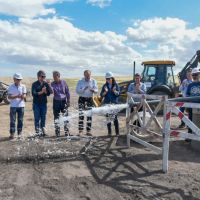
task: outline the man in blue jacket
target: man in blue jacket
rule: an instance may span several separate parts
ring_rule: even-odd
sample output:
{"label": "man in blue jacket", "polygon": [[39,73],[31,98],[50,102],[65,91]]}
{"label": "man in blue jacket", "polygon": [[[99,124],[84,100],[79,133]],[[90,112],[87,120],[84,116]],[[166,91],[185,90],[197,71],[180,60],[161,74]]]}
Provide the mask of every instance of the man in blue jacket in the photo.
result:
{"label": "man in blue jacket", "polygon": [[45,81],[46,75],[44,71],[40,70],[39,72],[38,70],[37,76],[38,80],[32,84],[32,89],[33,103],[34,121],[35,128],[36,134],[40,136],[44,136],[46,135],[45,126],[46,117],[47,109],[47,96],[49,96],[52,92],[50,85]]}

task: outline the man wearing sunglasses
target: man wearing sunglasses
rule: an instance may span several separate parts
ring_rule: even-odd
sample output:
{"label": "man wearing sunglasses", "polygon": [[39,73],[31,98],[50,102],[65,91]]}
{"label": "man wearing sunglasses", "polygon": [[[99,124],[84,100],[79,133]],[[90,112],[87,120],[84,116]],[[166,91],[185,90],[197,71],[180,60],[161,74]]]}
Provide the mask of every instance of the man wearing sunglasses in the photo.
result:
{"label": "man wearing sunglasses", "polygon": [[34,119],[34,123],[35,127],[36,135],[45,137],[44,136],[46,135],[45,126],[46,117],[47,109],[47,96],[49,96],[52,92],[50,85],[46,82],[45,77],[46,79],[46,75],[44,71],[40,70],[39,72],[38,70],[37,76],[38,80],[32,84],[32,88],[33,104]]}

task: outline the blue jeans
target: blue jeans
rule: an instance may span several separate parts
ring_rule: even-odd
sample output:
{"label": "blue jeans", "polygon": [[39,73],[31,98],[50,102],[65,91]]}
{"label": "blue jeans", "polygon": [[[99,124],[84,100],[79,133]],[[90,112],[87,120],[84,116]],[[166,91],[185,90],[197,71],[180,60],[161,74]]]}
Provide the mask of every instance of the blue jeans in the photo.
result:
{"label": "blue jeans", "polygon": [[44,128],[45,126],[46,117],[47,109],[47,104],[33,104],[34,119],[34,123],[36,132],[40,132],[39,131],[40,128]]}
{"label": "blue jeans", "polygon": [[16,114],[17,116],[17,130],[18,134],[21,134],[23,126],[24,109],[24,107],[10,107],[10,134],[14,134],[15,132]]}

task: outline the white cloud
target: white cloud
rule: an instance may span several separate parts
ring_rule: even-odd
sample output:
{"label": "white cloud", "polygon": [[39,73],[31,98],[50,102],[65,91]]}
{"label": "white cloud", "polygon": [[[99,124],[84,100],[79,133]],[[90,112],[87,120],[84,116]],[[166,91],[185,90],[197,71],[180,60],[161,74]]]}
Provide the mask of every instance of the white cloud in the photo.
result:
{"label": "white cloud", "polygon": [[113,0],[87,0],[87,3],[93,5],[93,6],[97,6],[101,8],[103,8],[110,5],[112,1]]}
{"label": "white cloud", "polygon": [[166,42],[169,38],[170,40],[175,39],[182,37],[182,33],[186,28],[186,22],[182,20],[175,18],[168,18],[164,19],[160,18],[153,18],[155,19],[151,19],[140,21],[138,21],[134,23],[134,27],[129,27],[127,30],[127,35],[128,35],[130,39],[135,40],[142,43],[159,42]]}
{"label": "white cloud", "polygon": [[192,57],[196,51],[200,46],[200,27],[188,28],[188,24],[183,20],[176,18],[165,18],[167,19],[159,18],[153,18],[155,19],[142,20],[144,21],[139,20],[135,21],[132,27],[127,28],[127,37],[131,42],[133,47],[139,49],[142,55],[143,55],[143,59],[175,59],[179,67],[182,68],[186,63]]}
{"label": "white cloud", "polygon": [[27,66],[27,69],[34,70],[33,66],[39,66],[50,69],[57,68],[66,70],[65,76],[73,75],[86,68],[89,68],[96,73],[101,74],[108,70],[114,71],[119,74],[130,74],[131,70],[131,64],[133,60],[140,61],[150,59],[173,59],[177,62],[177,66],[181,68],[186,64],[200,46],[200,27],[188,28],[188,24],[183,20],[175,18],[165,18],[167,19],[157,18],[140,21],[136,21],[133,26],[128,28],[125,35],[121,35],[111,31],[101,32],[91,32],[85,31],[76,27],[69,21],[54,17],[45,19],[41,18],[34,19],[28,18],[21,18],[16,22],[11,22],[4,20],[0,20],[0,64],[19,66]]}
{"label": "white cloud", "polygon": [[70,70],[82,69],[83,66],[89,68],[94,67],[92,68],[100,73],[109,69],[115,71],[119,70],[124,72],[126,68],[130,66],[131,60],[140,55],[126,44],[126,36],[107,31],[103,33],[99,32],[88,32],[74,27],[72,23],[65,20],[54,17],[55,18],[41,19],[43,18],[35,19],[21,19],[17,22],[0,21],[0,61],[6,63],[13,63],[16,65],[24,65],[31,66],[38,65],[46,67],[62,67],[66,69],[66,75],[70,75]]}
{"label": "white cloud", "polygon": [[61,2],[66,1],[74,1],[72,0],[19,0],[21,1],[13,0],[0,0],[0,13],[7,15],[15,16],[20,17],[27,17],[44,16],[50,14],[55,14],[56,12],[54,8],[46,8],[45,6]]}

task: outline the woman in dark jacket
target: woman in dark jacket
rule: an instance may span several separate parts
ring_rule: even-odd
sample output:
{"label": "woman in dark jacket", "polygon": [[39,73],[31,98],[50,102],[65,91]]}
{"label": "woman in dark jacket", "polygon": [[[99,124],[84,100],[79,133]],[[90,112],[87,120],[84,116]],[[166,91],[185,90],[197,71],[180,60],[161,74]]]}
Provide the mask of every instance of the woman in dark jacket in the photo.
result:
{"label": "woman in dark jacket", "polygon": [[[117,104],[118,102],[118,98],[120,91],[119,92],[119,87],[114,78],[112,72],[107,72],[105,76],[106,80],[106,82],[103,86],[100,95],[103,99],[103,104]],[[116,135],[119,135],[119,124],[118,119],[116,114],[114,117],[114,121],[115,131]],[[109,137],[112,133],[111,126],[111,122],[108,122],[107,124],[108,132]],[[107,114],[107,117],[109,117],[109,114]]]}

